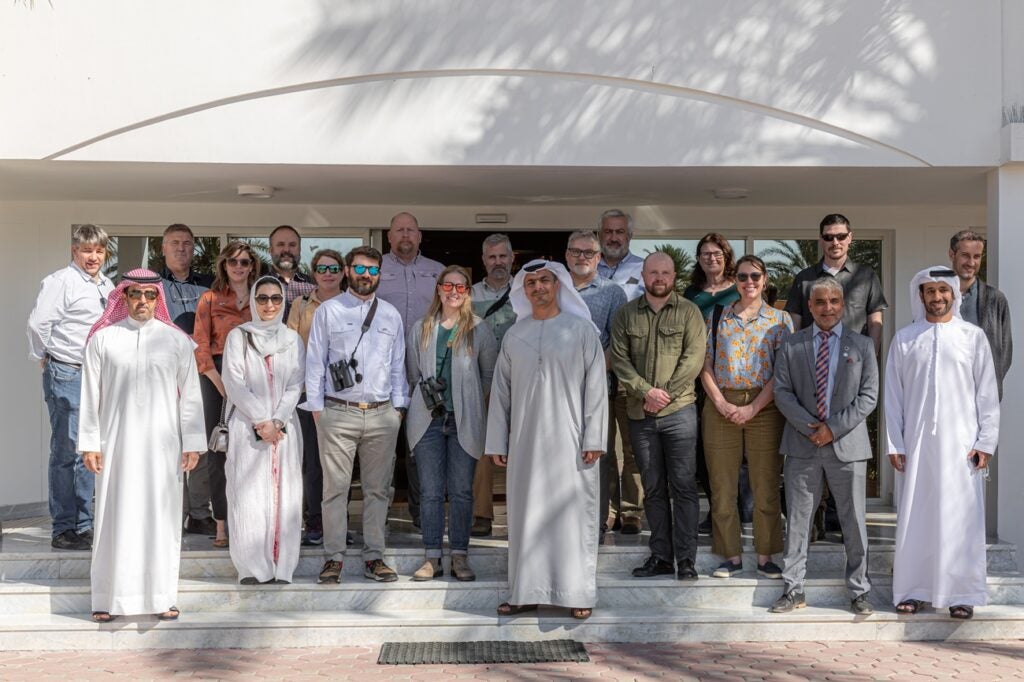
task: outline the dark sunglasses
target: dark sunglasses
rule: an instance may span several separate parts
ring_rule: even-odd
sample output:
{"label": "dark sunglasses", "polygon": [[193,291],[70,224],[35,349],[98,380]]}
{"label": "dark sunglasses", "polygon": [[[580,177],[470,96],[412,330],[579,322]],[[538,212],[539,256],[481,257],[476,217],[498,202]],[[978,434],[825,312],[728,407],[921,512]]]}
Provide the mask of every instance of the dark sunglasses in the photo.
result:
{"label": "dark sunglasses", "polygon": [[332,274],[336,274],[340,273],[341,269],[341,265],[336,265],[318,264],[315,268],[315,272],[318,274],[325,274],[329,272]]}
{"label": "dark sunglasses", "polygon": [[226,262],[233,267],[241,266],[239,267],[247,267],[252,264],[252,260],[247,258],[228,258]]}
{"label": "dark sunglasses", "polygon": [[753,272],[751,273],[737,273],[736,278],[738,282],[746,282],[748,279],[753,282],[759,282],[764,277],[763,273],[759,272]]}
{"label": "dark sunglasses", "polygon": [[262,294],[264,295],[255,295],[255,301],[261,305],[265,305],[272,302],[275,305],[283,304],[284,298],[281,294],[269,295]]}
{"label": "dark sunglasses", "polygon": [[155,301],[158,297],[158,292],[151,289],[142,290],[134,289],[129,289],[125,291],[127,297],[131,300],[139,300],[144,296],[147,301]]}
{"label": "dark sunglasses", "polygon": [[466,293],[469,289],[468,285],[461,283],[444,282],[437,285],[446,293],[451,293],[453,290],[460,294]]}
{"label": "dark sunglasses", "polygon": [[846,232],[844,233],[822,234],[821,239],[826,242],[831,243],[837,241],[843,241],[850,236],[850,232]]}
{"label": "dark sunglasses", "polygon": [[351,266],[354,273],[358,275],[362,275],[368,273],[372,276],[378,276],[380,272],[380,266],[368,266],[360,264]]}

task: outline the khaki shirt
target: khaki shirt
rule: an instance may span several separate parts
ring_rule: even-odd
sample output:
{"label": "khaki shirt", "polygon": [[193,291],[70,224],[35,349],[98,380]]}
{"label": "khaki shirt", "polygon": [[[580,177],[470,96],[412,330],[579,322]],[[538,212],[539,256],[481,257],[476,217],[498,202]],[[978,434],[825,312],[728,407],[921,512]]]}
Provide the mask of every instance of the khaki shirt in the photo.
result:
{"label": "khaki shirt", "polygon": [[627,395],[627,413],[630,419],[641,420],[646,416],[643,406],[646,393],[653,387],[665,390],[673,400],[656,416],[665,417],[695,402],[695,381],[704,364],[707,330],[698,307],[674,291],[659,312],[655,313],[644,295],[628,302],[618,310],[612,326],[611,353],[611,368]]}

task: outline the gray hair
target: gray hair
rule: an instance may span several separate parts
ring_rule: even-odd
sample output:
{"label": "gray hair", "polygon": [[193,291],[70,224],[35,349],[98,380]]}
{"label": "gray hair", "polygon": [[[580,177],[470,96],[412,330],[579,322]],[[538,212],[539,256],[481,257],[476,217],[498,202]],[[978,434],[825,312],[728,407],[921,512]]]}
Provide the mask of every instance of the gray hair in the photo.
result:
{"label": "gray hair", "polygon": [[587,240],[599,246],[600,246],[600,242],[596,233],[590,230],[576,230],[570,234],[567,242],[567,246],[578,240]]}
{"label": "gray hair", "polygon": [[482,245],[482,249],[485,253],[488,246],[492,246],[505,245],[510,253],[513,251],[510,239],[506,234],[500,233],[494,233],[484,238]]}
{"label": "gray hair", "polygon": [[610,209],[603,212],[600,217],[598,224],[598,233],[603,227],[604,223],[607,218],[625,218],[627,222],[627,232],[631,238],[633,234],[633,220],[631,215],[619,209]]}
{"label": "gray hair", "polygon": [[950,250],[955,253],[957,251],[959,243],[963,241],[974,241],[981,242],[984,247],[985,239],[981,234],[974,230],[970,229],[965,229],[957,232],[950,240]]}
{"label": "gray hair", "polygon": [[104,249],[108,249],[109,237],[105,230],[92,224],[78,224],[73,226],[72,239],[72,247],[76,248],[83,245],[97,245]]}
{"label": "gray hair", "polygon": [[840,283],[834,278],[830,276],[822,276],[812,282],[811,286],[808,293],[808,300],[810,300],[816,290],[823,289],[831,293],[838,293],[841,298],[844,298],[844,291]]}

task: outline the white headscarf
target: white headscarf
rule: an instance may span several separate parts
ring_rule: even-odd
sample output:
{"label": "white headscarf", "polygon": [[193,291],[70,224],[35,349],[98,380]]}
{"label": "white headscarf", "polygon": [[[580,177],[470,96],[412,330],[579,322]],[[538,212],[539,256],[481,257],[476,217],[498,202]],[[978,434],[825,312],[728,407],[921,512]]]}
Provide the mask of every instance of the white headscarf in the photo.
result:
{"label": "white headscarf", "polygon": [[244,323],[239,326],[249,333],[253,344],[261,356],[273,355],[295,343],[296,335],[290,332],[283,322],[284,311],[286,306],[282,302],[275,317],[269,320],[263,320],[259,319],[256,300],[257,290],[262,284],[274,284],[279,290],[282,296],[286,296],[283,284],[276,277],[267,275],[260,278],[252,285],[250,292],[250,310],[253,316],[251,321]]}
{"label": "white headscarf", "polygon": [[589,308],[575,288],[571,276],[565,266],[559,263],[542,259],[536,259],[529,262],[522,267],[513,280],[510,293],[510,301],[518,320],[532,317],[532,307],[524,289],[525,278],[527,274],[532,274],[541,270],[547,270],[556,276],[560,283],[557,302],[560,311],[580,317],[589,321],[593,324]]}
{"label": "white headscarf", "polygon": [[912,278],[909,287],[911,309],[914,322],[924,321],[926,317],[925,307],[920,296],[920,286],[925,283],[940,282],[948,284],[954,292],[953,312],[954,316],[960,318],[961,312],[962,295],[958,278],[955,272],[945,265],[928,267],[920,271]]}

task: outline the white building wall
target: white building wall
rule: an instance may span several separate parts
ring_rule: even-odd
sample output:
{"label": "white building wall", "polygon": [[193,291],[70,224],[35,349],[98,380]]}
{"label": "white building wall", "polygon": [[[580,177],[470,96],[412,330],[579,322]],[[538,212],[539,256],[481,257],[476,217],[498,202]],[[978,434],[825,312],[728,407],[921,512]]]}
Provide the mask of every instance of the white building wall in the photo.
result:
{"label": "white building wall", "polygon": [[[93,2],[7,3],[0,8],[0,100],[0,127],[20,133],[0,137],[0,158],[299,163],[614,165],[991,165],[998,161],[1001,94],[1002,2],[947,0],[759,0],[724,0],[720,2],[544,0],[522,2],[431,0],[220,0],[109,0]],[[112,136],[74,151],[79,143]]]}

